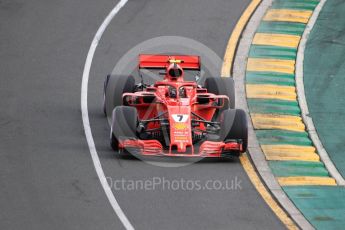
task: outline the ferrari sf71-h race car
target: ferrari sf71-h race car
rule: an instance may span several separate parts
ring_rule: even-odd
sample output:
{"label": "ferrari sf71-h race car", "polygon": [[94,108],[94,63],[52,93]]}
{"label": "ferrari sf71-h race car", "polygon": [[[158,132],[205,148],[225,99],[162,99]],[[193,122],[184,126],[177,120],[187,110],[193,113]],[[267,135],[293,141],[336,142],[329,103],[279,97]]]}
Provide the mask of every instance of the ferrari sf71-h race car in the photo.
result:
{"label": "ferrari sf71-h race car", "polygon": [[[235,104],[234,83],[232,78],[207,77],[201,86],[195,81],[186,81],[184,78],[187,71],[200,73],[201,65],[199,56],[175,55],[139,55],[139,74],[142,69],[159,70],[160,80],[152,84],[136,83],[133,76],[108,75],[104,84],[104,114],[112,110],[110,140],[112,148],[120,153],[128,152],[148,156],[215,157],[238,156],[247,149],[247,123],[245,111],[234,108]],[[106,102],[110,97],[112,102]],[[112,80],[114,84],[108,84]]]}

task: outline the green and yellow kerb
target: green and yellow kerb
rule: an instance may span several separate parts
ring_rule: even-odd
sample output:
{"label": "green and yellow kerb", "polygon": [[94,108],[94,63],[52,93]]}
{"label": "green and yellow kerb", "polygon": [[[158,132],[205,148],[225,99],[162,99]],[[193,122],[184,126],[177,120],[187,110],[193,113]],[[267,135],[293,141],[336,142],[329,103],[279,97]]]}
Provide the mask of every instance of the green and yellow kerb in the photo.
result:
{"label": "green and yellow kerb", "polygon": [[295,67],[297,51],[301,37],[314,9],[318,4],[319,0],[275,0],[273,4],[265,14],[254,36],[249,54],[246,72],[246,94],[251,117],[258,140],[273,173],[281,186],[301,186],[325,185],[329,186],[336,185],[336,181],[328,173],[309,137],[302,119],[297,97],[295,82]]}

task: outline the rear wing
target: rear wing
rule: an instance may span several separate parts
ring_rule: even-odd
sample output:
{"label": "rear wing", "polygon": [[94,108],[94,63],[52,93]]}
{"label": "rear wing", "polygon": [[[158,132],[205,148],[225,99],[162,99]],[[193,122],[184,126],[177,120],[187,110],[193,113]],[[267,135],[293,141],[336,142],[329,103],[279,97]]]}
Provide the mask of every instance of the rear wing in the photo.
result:
{"label": "rear wing", "polygon": [[186,55],[163,55],[145,54],[141,54],[143,55],[139,55],[139,69],[164,69],[167,67],[172,63],[176,63],[186,70],[195,70],[200,71],[200,57],[198,56]]}

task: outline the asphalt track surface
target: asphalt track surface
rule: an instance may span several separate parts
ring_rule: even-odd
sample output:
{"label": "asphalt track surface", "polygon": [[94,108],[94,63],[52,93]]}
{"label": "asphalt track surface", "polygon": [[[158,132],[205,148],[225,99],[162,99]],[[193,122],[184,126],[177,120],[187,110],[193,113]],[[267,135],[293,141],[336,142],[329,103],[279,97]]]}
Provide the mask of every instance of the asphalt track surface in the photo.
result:
{"label": "asphalt track surface", "polygon": [[[80,86],[83,67],[91,41],[101,22],[115,5],[115,1],[71,0],[50,1],[42,0],[0,0],[0,32],[2,41],[0,45],[0,106],[1,110],[0,117],[0,229],[124,229],[109,203],[95,172],[84,135],[80,110]],[[123,191],[112,191],[133,226],[138,229],[280,229],[284,227],[253,187],[238,160],[219,162],[204,162],[178,168],[168,168],[153,166],[138,160],[116,158],[108,144],[109,128],[101,110],[101,96],[104,76],[110,72],[120,57],[135,45],[147,39],[164,35],[182,36],[194,39],[208,46],[222,58],[230,32],[249,1],[239,1],[155,0],[130,0],[109,25],[96,52],[90,75],[89,90],[89,115],[96,146],[105,174],[113,179],[148,180],[157,177],[173,180],[218,180],[223,181],[235,179],[239,180],[241,189],[221,191],[146,190]]]}

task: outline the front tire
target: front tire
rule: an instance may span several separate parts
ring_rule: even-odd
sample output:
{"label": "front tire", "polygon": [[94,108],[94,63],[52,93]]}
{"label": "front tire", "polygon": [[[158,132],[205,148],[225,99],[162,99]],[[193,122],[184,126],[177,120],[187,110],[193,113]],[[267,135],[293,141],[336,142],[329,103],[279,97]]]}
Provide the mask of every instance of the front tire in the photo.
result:
{"label": "front tire", "polygon": [[244,153],[247,149],[248,143],[248,129],[247,118],[246,114],[243,110],[239,109],[229,109],[222,112],[220,119],[221,128],[220,133],[220,141],[225,141],[231,139],[241,140],[242,142],[243,151]]}
{"label": "front tire", "polygon": [[136,131],[137,127],[138,120],[138,116],[136,108],[127,106],[117,106],[113,111],[112,116],[111,133],[110,144],[113,150],[118,151],[119,149],[119,141],[122,139],[137,139]]}

